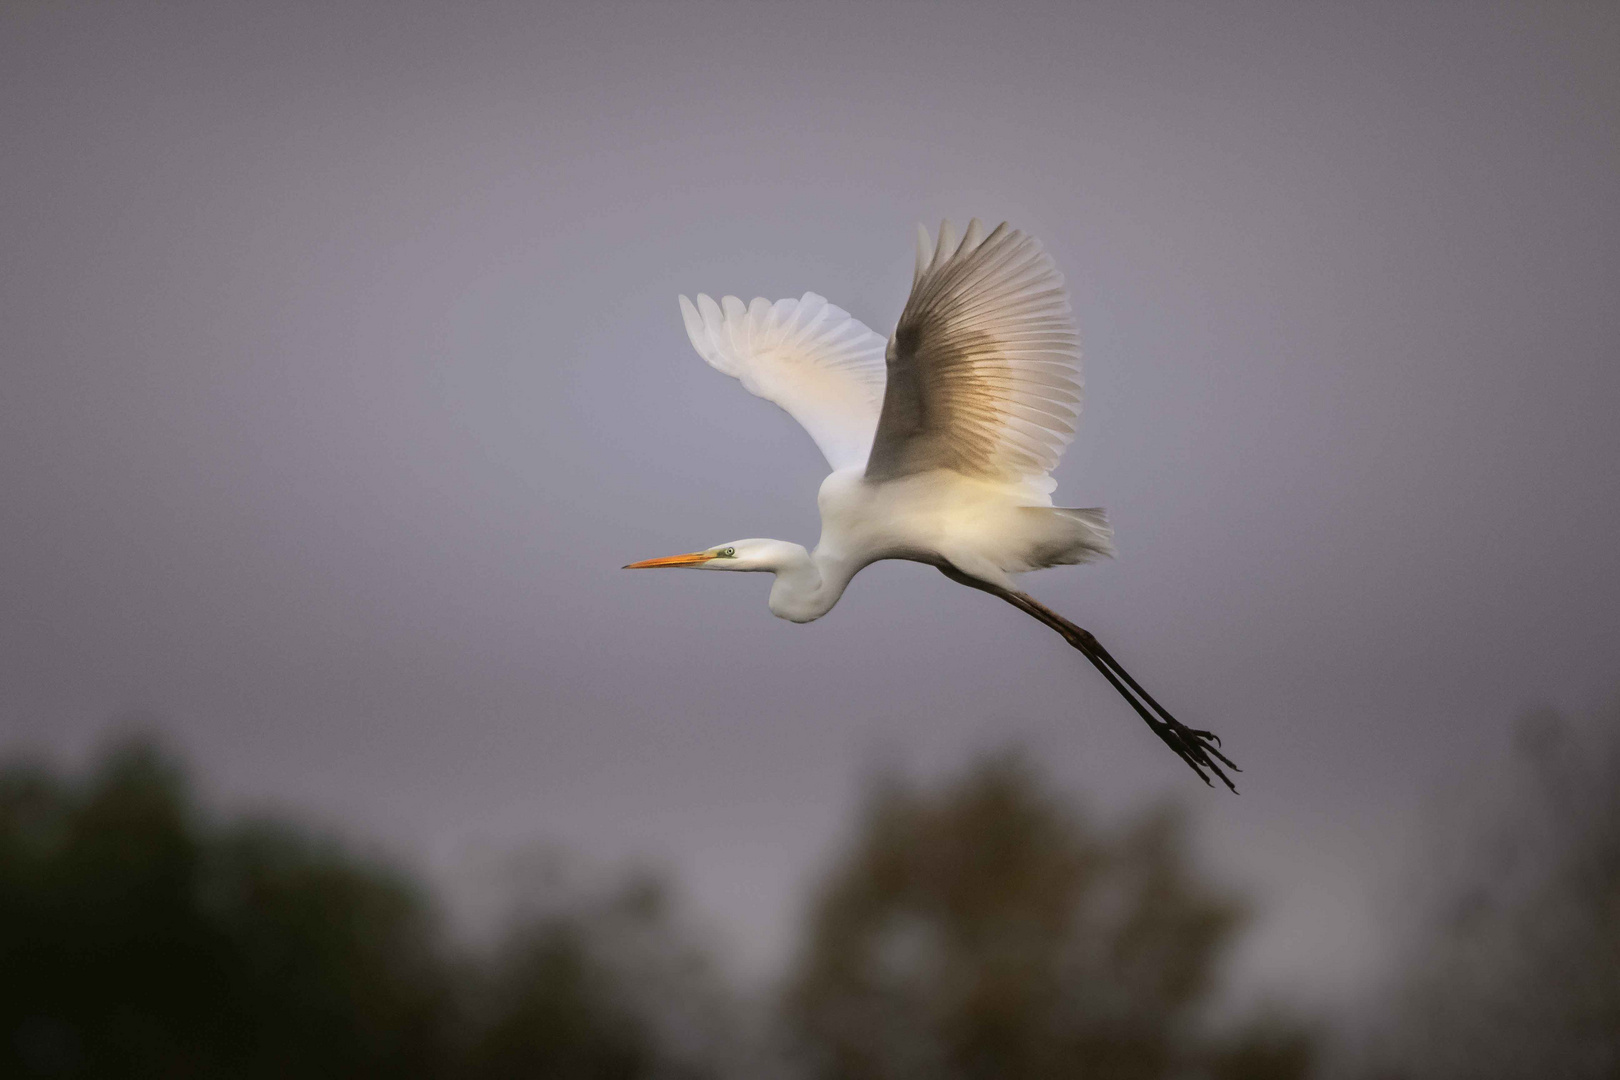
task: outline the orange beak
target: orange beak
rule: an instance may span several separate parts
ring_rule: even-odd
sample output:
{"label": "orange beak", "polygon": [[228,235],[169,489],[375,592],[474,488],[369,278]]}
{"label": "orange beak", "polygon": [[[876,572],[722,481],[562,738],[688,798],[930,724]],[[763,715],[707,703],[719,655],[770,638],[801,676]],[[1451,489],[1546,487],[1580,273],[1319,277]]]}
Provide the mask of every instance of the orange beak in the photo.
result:
{"label": "orange beak", "polygon": [[627,564],[624,569],[654,568],[667,567],[686,567],[700,565],[712,560],[715,556],[707,552],[695,552],[662,558],[658,558]]}

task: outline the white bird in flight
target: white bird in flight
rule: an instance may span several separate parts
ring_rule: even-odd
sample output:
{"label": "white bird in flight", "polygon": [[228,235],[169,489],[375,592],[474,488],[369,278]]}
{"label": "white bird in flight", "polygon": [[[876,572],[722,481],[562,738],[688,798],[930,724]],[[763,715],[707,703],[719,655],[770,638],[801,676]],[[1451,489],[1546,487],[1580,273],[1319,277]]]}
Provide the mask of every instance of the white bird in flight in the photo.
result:
{"label": "white bird in flight", "polygon": [[1012,574],[1113,555],[1112,532],[1103,510],[1054,507],[1050,473],[1074,433],[1082,398],[1078,337],[1060,272],[1035,239],[1003,223],[986,235],[976,218],[958,245],[947,221],[934,245],[920,226],[914,286],[889,341],[816,293],[775,301],[679,297],[686,328],[694,348],[712,366],[786,411],[810,434],[833,470],[819,488],[822,535],[814,550],[775,539],[741,539],[692,553],[628,564],[628,568],[679,567],[775,574],[768,607],[777,617],[807,623],[829,612],[859,570],[881,559],[905,559],[934,565],[952,580],[999,597],[1055,630],[1094,665],[1157,735],[1208,784],[1210,772],[1235,791],[1221,765],[1236,770],[1211,732],[1185,727],[1149,695],[1092,635],[1016,588]]}

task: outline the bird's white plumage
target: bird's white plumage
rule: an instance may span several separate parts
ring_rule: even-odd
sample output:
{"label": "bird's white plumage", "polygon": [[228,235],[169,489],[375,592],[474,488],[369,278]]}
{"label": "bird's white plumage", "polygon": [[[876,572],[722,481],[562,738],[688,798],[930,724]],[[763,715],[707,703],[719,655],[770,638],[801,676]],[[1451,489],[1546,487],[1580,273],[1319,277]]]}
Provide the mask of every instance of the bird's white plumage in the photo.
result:
{"label": "bird's white plumage", "polygon": [[[794,619],[816,618],[830,608],[854,572],[876,560],[900,557],[951,566],[974,578],[1010,587],[1010,574],[1112,554],[1111,530],[1102,511],[1053,508],[1049,472],[1072,437],[1082,400],[1077,336],[1059,272],[1035,239],[1004,224],[987,234],[975,218],[959,245],[947,221],[933,243],[921,229],[913,290],[889,342],[816,293],[776,302],[679,298],[692,345],[709,364],[788,412],[809,432],[834,469],[819,494],[822,540],[799,573],[780,563],[772,610]],[[714,560],[714,569],[750,569],[746,561]]]}
{"label": "bird's white plumage", "polygon": [[881,407],[885,383],[885,340],[840,308],[809,291],[800,298],[771,302],[758,297],[745,307],[736,296],[725,296],[719,304],[700,293],[695,304],[684,295],[679,298],[686,329],[696,351],[714,368],[739,380],[747,390],[782,407],[809,433],[834,470],[865,467]]}

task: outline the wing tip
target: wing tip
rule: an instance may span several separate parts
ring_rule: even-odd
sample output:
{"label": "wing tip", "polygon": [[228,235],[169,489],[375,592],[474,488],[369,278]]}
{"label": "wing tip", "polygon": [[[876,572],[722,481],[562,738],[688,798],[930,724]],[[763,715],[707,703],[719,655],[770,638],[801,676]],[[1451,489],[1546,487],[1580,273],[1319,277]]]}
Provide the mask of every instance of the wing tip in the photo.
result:
{"label": "wing tip", "polygon": [[957,254],[975,250],[984,240],[984,231],[982,222],[977,216],[970,219]]}
{"label": "wing tip", "polygon": [[954,228],[948,219],[942,219],[939,231],[931,269],[936,269],[948,262],[952,255],[955,244]]}
{"label": "wing tip", "polygon": [[1004,239],[1012,243],[1028,242],[1036,252],[1040,250],[1040,242],[1003,220],[987,232],[981,218],[972,217],[958,242],[953,223],[947,218],[942,220],[937,234],[931,234],[923,223],[917,223],[916,265],[913,283],[954,261],[971,255],[979,250]]}

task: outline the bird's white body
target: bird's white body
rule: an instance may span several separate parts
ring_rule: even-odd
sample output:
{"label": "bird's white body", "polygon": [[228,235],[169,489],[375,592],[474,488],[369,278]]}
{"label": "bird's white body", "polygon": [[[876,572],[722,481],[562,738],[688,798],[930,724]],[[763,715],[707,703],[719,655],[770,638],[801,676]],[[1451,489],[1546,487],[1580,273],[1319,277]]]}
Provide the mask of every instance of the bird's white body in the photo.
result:
{"label": "bird's white body", "polygon": [[[799,559],[778,550],[790,563],[779,569],[769,606],[775,615],[796,622],[810,622],[830,610],[854,575],[871,563],[886,559],[901,559],[954,567],[967,575],[1010,588],[1012,574],[1063,563],[1081,562],[1110,552],[1109,531],[1101,512],[1052,509],[1049,498],[1025,485],[1009,485],[939,469],[882,482],[871,482],[858,470],[838,470],[827,476],[817,495],[823,530],[815,549]],[[743,558],[751,546],[765,541],[739,541]]]}
{"label": "bird's white body", "polygon": [[748,539],[682,555],[630,564],[773,573],[769,607],[774,615],[802,624],[826,615],[861,568],[886,558],[933,564],[954,580],[994,593],[1054,628],[1089,658],[1159,735],[1196,770],[1220,772],[1209,734],[1186,729],[1156,705],[1091,636],[1015,588],[1011,575],[1113,554],[1112,533],[1102,510],[1053,507],[1051,470],[1074,433],[1082,399],[1078,339],[1060,274],[1034,239],[1003,224],[987,235],[975,220],[958,246],[946,222],[932,248],[926,231],[920,236],[913,290],[892,336],[886,339],[813,292],[794,300],[679,299],[693,348],[712,366],[788,412],[809,433],[833,468],[817,495],[823,530],[815,550],[781,540]]}

